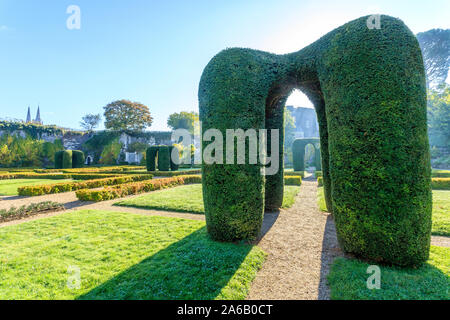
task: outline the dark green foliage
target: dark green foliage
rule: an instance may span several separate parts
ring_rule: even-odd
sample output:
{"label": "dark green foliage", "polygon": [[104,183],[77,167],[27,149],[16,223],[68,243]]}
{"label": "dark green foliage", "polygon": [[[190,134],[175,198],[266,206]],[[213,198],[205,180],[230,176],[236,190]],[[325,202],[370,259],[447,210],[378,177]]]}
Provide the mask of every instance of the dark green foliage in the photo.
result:
{"label": "dark green foliage", "polygon": [[54,164],[55,162],[55,169],[62,169],[63,152],[64,152],[63,150],[61,151],[56,152],[54,158],[55,156]]}
{"label": "dark green foliage", "polygon": [[173,171],[177,171],[179,168],[179,163],[175,163],[173,160],[173,153],[175,157],[176,160],[177,158],[179,162],[179,151],[176,147],[172,146],[169,146],[170,164],[170,169]]}
{"label": "dark green foliage", "polygon": [[146,151],[146,163],[147,171],[155,171],[156,169],[156,159],[158,151],[158,146],[150,146]]}
{"label": "dark green foliage", "polygon": [[[403,265],[419,265],[428,258],[431,224],[431,197],[430,160],[426,119],[425,73],[419,45],[411,31],[398,19],[381,15],[381,29],[369,29],[366,24],[368,17],[362,17],[334,30],[306,48],[292,54],[276,55],[254,50],[234,48],[225,50],[214,57],[205,68],[199,86],[200,117],[203,132],[211,128],[219,129],[225,137],[226,129],[242,129],[281,128],[275,109],[283,107],[285,100],[294,88],[300,88],[315,105],[319,124],[323,179],[326,200],[335,217],[338,238],[343,250],[373,261]],[[254,239],[260,231],[265,201],[265,178],[261,173],[261,164],[249,165],[203,164],[203,192],[208,231],[214,239],[225,240]],[[203,141],[203,149],[212,142]],[[279,181],[276,176],[266,181]],[[269,188],[279,188],[275,182]]]}
{"label": "dark green foliage", "polygon": [[72,163],[73,165],[72,159],[73,155],[72,154],[72,150],[63,150],[55,153],[55,168],[58,169],[65,169],[72,168]]}
{"label": "dark green foliage", "polygon": [[64,169],[68,168],[72,168],[73,164],[72,159],[72,150],[64,150],[62,154],[62,163],[61,167]]}
{"label": "dark green foliage", "polygon": [[157,156],[158,162],[157,160],[158,166],[158,170],[163,171],[169,171],[170,169],[170,157],[169,146],[159,146],[158,149],[158,158]]}
{"label": "dark green foliage", "polygon": [[314,154],[315,158],[314,161],[316,170],[321,170],[321,161],[320,150],[318,147],[321,139],[313,138],[308,138],[306,139],[298,139],[294,140],[293,147],[293,157],[294,171],[305,171],[304,161],[305,163],[305,147],[309,144],[313,145],[314,149]]}
{"label": "dark green foliage", "polygon": [[85,158],[84,153],[81,151],[77,150],[73,150],[72,153],[72,167],[75,168],[81,168],[84,166]]}

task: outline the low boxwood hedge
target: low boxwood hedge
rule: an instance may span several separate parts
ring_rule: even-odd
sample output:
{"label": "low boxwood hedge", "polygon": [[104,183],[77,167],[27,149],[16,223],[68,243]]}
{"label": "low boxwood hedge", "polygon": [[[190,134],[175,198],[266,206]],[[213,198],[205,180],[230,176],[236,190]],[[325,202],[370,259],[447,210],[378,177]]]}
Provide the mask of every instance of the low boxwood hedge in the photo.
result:
{"label": "low boxwood hedge", "polygon": [[432,189],[441,190],[450,190],[450,178],[432,178]]}
{"label": "low boxwood hedge", "polygon": [[126,175],[118,177],[105,178],[101,179],[89,180],[81,182],[75,182],[61,183],[49,185],[43,185],[31,186],[19,187],[18,190],[19,195],[24,196],[38,196],[46,194],[51,194],[60,193],[84,189],[97,188],[105,186],[117,185],[127,183],[146,180],[152,179],[152,175]]}
{"label": "low boxwood hedge", "polygon": [[287,185],[296,186],[300,186],[302,182],[302,177],[300,176],[285,176],[284,179],[284,184]]}
{"label": "low boxwood hedge", "polygon": [[201,175],[184,175],[186,176],[181,176],[144,181],[119,185],[110,187],[106,187],[100,190],[91,190],[85,189],[76,191],[77,198],[82,201],[96,201],[94,202],[104,201],[147,192],[173,187],[180,185],[197,183],[201,183]]}

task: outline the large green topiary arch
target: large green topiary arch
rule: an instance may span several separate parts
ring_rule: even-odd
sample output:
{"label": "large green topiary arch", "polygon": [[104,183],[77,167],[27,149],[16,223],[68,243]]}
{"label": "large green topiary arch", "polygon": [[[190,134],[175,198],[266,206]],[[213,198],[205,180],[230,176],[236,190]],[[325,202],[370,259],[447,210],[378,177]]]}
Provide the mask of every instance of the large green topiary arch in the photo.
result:
{"label": "large green topiary arch", "polygon": [[[224,50],[214,57],[205,68],[199,85],[199,106],[203,133],[212,128],[220,130],[225,137],[225,129],[283,129],[283,109],[287,98],[294,87],[302,90],[315,106],[319,124],[323,179],[327,200],[334,214],[339,242],[345,251],[376,261],[405,265],[417,265],[426,260],[429,252],[431,220],[430,164],[426,120],[426,101],[424,69],[420,48],[415,37],[402,21],[388,16],[381,16],[381,29],[367,28],[368,17],[362,17],[337,28],[306,48],[291,54],[277,55],[255,50],[235,48]],[[260,231],[264,209],[280,207],[283,194],[283,134],[280,134],[280,169],[278,174],[265,177],[260,172],[261,164],[230,165],[226,164],[202,164],[204,201],[208,231],[214,239],[229,241],[241,239],[255,239]],[[203,149],[212,142],[203,141]]]}
{"label": "large green topiary arch", "polygon": [[320,138],[306,138],[302,139],[295,139],[292,146],[293,154],[293,159],[294,171],[305,171],[304,163],[305,159],[304,160],[305,154],[305,147],[309,144],[313,145],[315,151],[314,155],[315,159],[315,164],[316,170],[321,170],[321,159],[319,143],[320,143]]}

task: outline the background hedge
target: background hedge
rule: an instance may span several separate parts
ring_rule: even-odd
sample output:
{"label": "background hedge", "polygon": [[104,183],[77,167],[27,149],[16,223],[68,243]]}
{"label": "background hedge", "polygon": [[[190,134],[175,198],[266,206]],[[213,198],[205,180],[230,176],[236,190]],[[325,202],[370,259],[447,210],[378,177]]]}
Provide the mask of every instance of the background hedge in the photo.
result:
{"label": "background hedge", "polygon": [[176,160],[177,158],[179,162],[180,154],[179,156],[179,151],[176,147],[172,146],[169,146],[170,164],[170,169],[173,171],[177,171],[179,168],[179,163],[175,163],[172,158],[172,155],[175,154]]}
{"label": "background hedge", "polygon": [[321,170],[321,162],[320,149],[316,146],[320,143],[320,139],[316,138],[309,138],[305,139],[295,139],[293,143],[293,161],[294,171],[305,171],[305,148],[307,144],[312,144],[314,148],[314,161],[316,170]]}
{"label": "background hedge", "polygon": [[[429,252],[431,221],[431,197],[430,158],[427,132],[425,76],[421,52],[415,36],[399,19],[381,15],[381,29],[369,29],[366,24],[368,16],[350,22],[334,30],[307,47],[293,54],[277,55],[250,49],[233,48],[222,51],[212,59],[204,69],[199,86],[199,106],[203,132],[211,128],[219,129],[225,138],[226,129],[256,129],[276,127],[282,128],[273,110],[284,107],[285,101],[293,89],[300,88],[315,106],[319,124],[323,179],[326,202],[334,214],[339,242],[345,251],[373,261],[404,266],[418,265],[427,260]],[[203,191],[208,233],[215,239],[224,240],[255,239],[260,231],[265,201],[265,178],[261,173],[261,165],[242,165],[204,164],[203,169]],[[203,141],[203,151],[212,142]]]}
{"label": "background hedge", "polygon": [[146,151],[146,163],[147,171],[155,171],[156,169],[156,159],[158,151],[158,146],[150,146]]}
{"label": "background hedge", "polygon": [[72,153],[72,168],[81,168],[84,166],[85,160],[85,156],[83,152],[78,150],[73,150]]}
{"label": "background hedge", "polygon": [[169,171],[170,169],[170,157],[169,146],[159,146],[158,149],[158,154],[157,158],[158,160],[157,162],[158,166],[158,170],[163,171]]}
{"label": "background hedge", "polygon": [[55,162],[55,169],[62,169],[62,163],[63,155],[63,151],[59,151],[57,153],[56,151],[54,158],[55,156],[54,164]]}

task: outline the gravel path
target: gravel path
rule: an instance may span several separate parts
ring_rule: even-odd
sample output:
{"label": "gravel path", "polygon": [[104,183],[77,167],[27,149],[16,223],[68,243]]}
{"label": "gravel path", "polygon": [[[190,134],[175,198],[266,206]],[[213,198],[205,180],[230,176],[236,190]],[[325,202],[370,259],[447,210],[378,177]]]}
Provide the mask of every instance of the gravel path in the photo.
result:
{"label": "gravel path", "polygon": [[[317,207],[317,185],[316,181],[303,180],[300,192],[293,207],[282,211],[278,214],[266,214],[266,218],[271,215],[273,225],[261,239],[258,245],[269,254],[266,261],[253,283],[247,299],[255,300],[264,299],[295,299],[306,300],[329,299],[329,290],[326,283],[326,276],[335,257],[342,255],[337,242],[334,222],[330,214],[322,212]],[[265,232],[269,226],[264,226]]]}

